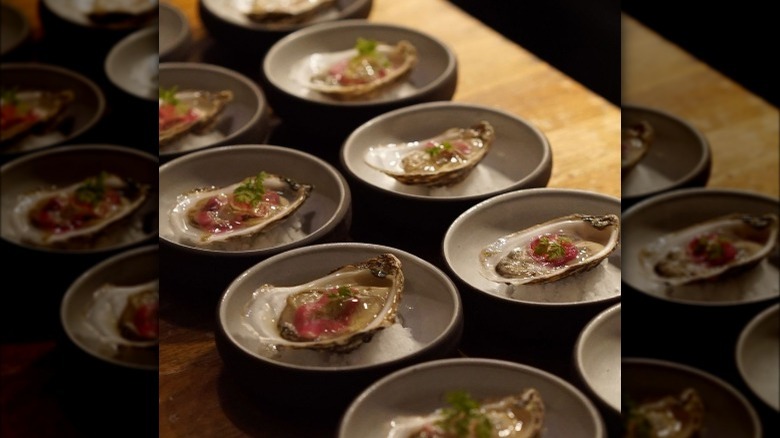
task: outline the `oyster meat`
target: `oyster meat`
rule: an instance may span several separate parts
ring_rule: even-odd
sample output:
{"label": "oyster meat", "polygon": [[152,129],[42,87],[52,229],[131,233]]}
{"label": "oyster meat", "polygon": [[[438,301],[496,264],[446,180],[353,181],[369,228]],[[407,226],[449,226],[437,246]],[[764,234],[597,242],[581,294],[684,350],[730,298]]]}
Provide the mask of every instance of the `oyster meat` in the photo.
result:
{"label": "oyster meat", "polygon": [[451,128],[438,135],[428,139],[403,143],[382,145],[369,148],[364,158],[368,165],[394,178],[403,184],[435,186],[445,186],[459,182],[466,178],[488,153],[495,137],[494,127],[488,121],[482,121],[468,128],[457,127]]}
{"label": "oyster meat", "polygon": [[212,130],[215,126],[226,105],[233,99],[233,93],[229,90],[214,92],[202,90],[179,90],[176,86],[169,89],[160,88],[158,101],[159,111],[159,146],[165,146],[189,133],[197,135],[202,135]]}
{"label": "oyster meat", "polygon": [[[403,416],[392,420],[388,438],[452,438],[456,437],[473,438],[534,438],[539,437],[544,424],[545,408],[540,392],[533,388],[528,388],[517,394],[498,399],[489,399],[480,403],[472,399],[469,394],[462,391],[449,392],[446,397],[451,406],[439,409],[430,414],[422,416]],[[466,434],[457,426],[466,426],[467,430]]]}
{"label": "oyster meat", "polygon": [[371,339],[376,332],[392,325],[396,322],[398,306],[402,297],[404,285],[404,276],[400,260],[392,254],[384,253],[370,259],[340,267],[326,275],[303,284],[292,286],[262,285],[254,292],[243,316],[245,325],[263,344],[277,348],[311,349],[342,353],[350,352]]}
{"label": "oyster meat", "polygon": [[44,246],[49,246],[81,238],[90,238],[135,212],[148,197],[149,185],[139,183],[110,172],[102,172],[66,187],[58,188],[44,189],[22,195],[12,214],[14,227],[22,240]]}
{"label": "oyster meat", "polygon": [[295,24],[307,21],[321,12],[335,5],[336,0],[253,0],[249,9],[246,14],[250,21],[267,24]]}
{"label": "oyster meat", "polygon": [[409,41],[401,40],[394,45],[365,38],[358,38],[354,49],[328,54],[321,54],[322,60],[322,69],[310,77],[307,86],[311,89],[325,94],[337,99],[346,100],[364,97],[372,97],[375,93],[385,90],[392,84],[396,83],[410,72],[417,63],[417,50]]}
{"label": "oyster meat", "polygon": [[480,273],[486,278],[492,281],[509,284],[537,284],[553,282],[577,273],[589,270],[597,266],[617,248],[620,236],[620,218],[613,214],[599,215],[573,214],[545,222],[502,237],[481,250],[479,255]]}
{"label": "oyster meat", "polygon": [[60,121],[64,112],[73,101],[75,97],[74,93],[70,90],[53,91],[28,89],[24,90],[8,89],[3,89],[0,95],[0,144],[5,145],[17,140],[30,133],[43,133],[54,128]]}
{"label": "oyster meat", "polygon": [[174,235],[181,241],[201,245],[252,236],[264,231],[269,227],[287,218],[300,208],[307,199],[313,189],[311,185],[299,183],[289,178],[261,171],[255,176],[248,177],[227,187],[217,188],[199,189],[180,195],[170,214],[170,224]]}
{"label": "oyster meat", "polygon": [[156,16],[158,9],[158,0],[91,0],[91,7],[87,13],[88,19],[97,24],[111,26],[133,26],[140,25]]}
{"label": "oyster meat", "polygon": [[697,437],[702,430],[704,414],[704,405],[697,391],[692,388],[685,388],[678,396],[670,395],[659,397],[652,397],[635,404],[631,403],[623,409],[625,416],[625,438],[688,438]]}
{"label": "oyster meat", "polygon": [[97,338],[104,344],[116,350],[124,348],[157,348],[158,339],[159,281],[155,280],[136,285],[119,285],[108,283],[97,289],[93,294],[93,299],[85,318],[85,323]]}
{"label": "oyster meat", "polygon": [[629,126],[623,126],[621,132],[621,169],[624,174],[635,167],[646,155],[654,140],[654,130],[648,121],[641,120]]}
{"label": "oyster meat", "polygon": [[722,276],[741,272],[756,265],[770,254],[777,244],[778,236],[778,214],[751,215],[745,214],[730,214],[694,224],[676,232],[663,235],[640,251],[639,256],[642,265],[654,279],[671,286],[678,286],[708,280],[713,280]]}

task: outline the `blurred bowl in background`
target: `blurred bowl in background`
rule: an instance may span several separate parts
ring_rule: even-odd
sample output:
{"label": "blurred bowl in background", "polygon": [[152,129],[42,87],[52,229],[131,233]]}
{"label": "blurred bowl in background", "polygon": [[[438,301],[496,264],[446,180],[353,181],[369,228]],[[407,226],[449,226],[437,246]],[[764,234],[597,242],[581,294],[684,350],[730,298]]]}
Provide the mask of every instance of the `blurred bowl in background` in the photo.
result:
{"label": "blurred bowl in background", "polygon": [[159,54],[160,62],[167,62],[182,61],[186,60],[192,41],[192,34],[187,17],[183,13],[179,8],[163,0],[159,6]]}
{"label": "blurred bowl in background", "polygon": [[736,362],[741,377],[753,393],[765,403],[776,411],[780,410],[780,304],[774,304],[757,314],[741,331],[736,346]]}
{"label": "blurred bowl in background", "polygon": [[600,313],[586,324],[576,341],[574,351],[574,365],[578,376],[589,391],[597,399],[601,406],[607,407],[611,415],[617,418],[621,412],[621,304],[619,303]]}
{"label": "blurred bowl in background", "polygon": [[110,82],[120,90],[139,99],[146,101],[156,100],[158,96],[158,59],[159,32],[156,26],[138,30],[120,40],[110,50],[105,59],[105,72]]}
{"label": "blurred bowl in background", "polygon": [[10,56],[28,40],[31,32],[30,24],[25,15],[19,11],[16,7],[3,3],[0,7],[0,56],[6,57]]}

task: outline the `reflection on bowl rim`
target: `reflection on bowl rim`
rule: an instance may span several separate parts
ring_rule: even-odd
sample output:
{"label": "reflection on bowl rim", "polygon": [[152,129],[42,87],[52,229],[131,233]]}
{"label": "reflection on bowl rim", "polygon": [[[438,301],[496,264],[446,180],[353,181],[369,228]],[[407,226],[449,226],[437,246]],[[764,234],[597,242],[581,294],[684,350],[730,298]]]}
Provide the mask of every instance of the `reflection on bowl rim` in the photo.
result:
{"label": "reflection on bowl rim", "polygon": [[[596,328],[604,324],[604,321],[621,314],[621,303],[619,302],[602,311],[590,320],[583,328],[575,341],[574,354],[574,360],[575,368],[579,376],[602,403],[609,407],[615,412],[619,413],[622,409],[619,405],[616,407],[591,385],[592,383],[585,372],[583,360],[585,342],[593,333]],[[620,370],[618,367],[618,374]]]}
{"label": "reflection on bowl rim", "polygon": [[310,26],[321,23],[326,23],[336,21],[342,21],[345,17],[349,16],[369,4],[373,4],[373,0],[355,0],[349,3],[345,9],[338,9],[337,17],[328,20],[320,21],[305,21],[301,23],[267,25],[262,23],[239,23],[230,19],[214,10],[210,6],[212,2],[207,0],[198,0],[202,8],[222,22],[243,29],[253,31],[277,34],[285,34]]}
{"label": "reflection on bowl rim", "polygon": [[70,306],[70,302],[73,296],[83,283],[87,282],[90,277],[107,268],[137,256],[158,251],[158,244],[151,244],[137,247],[121,252],[99,262],[82,273],[74,280],[65,292],[61,301],[59,311],[59,315],[60,323],[68,339],[82,351],[99,360],[124,367],[142,370],[158,370],[158,364],[148,365],[124,361],[111,357],[100,354],[82,342],[72,329],[69,318],[67,318],[67,310]]}
{"label": "reflection on bowl rim", "polygon": [[758,392],[754,387],[755,382],[747,378],[748,374],[744,356],[745,347],[749,337],[754,333],[758,326],[765,323],[771,318],[777,318],[780,313],[780,303],[775,303],[762,310],[752,317],[746,325],[741,330],[737,340],[735,351],[736,364],[741,378],[746,385],[754,394],[758,398],[777,411],[779,407],[776,400],[772,401],[765,398],[763,393]]}
{"label": "reflection on bowl rim", "polygon": [[3,2],[0,6],[3,12],[2,16],[10,16],[16,19],[21,26],[20,30],[16,36],[17,40],[12,42],[5,50],[0,51],[0,55],[4,56],[15,51],[18,48],[28,39],[31,33],[31,27],[29,21],[25,15],[17,8],[14,5]]}
{"label": "reflection on bowl rim", "polygon": [[[161,59],[169,55],[187,42],[188,38],[190,37],[191,31],[188,20],[180,8],[167,1],[161,1],[158,8],[167,10],[176,17],[176,21],[180,24],[180,30],[174,37],[165,44],[161,41],[158,42],[159,48],[159,55]],[[161,15],[159,11],[157,15]],[[160,23],[161,27],[164,23]]]}
{"label": "reflection on bowl rim", "polygon": [[[396,105],[413,102],[421,96],[428,94],[439,87],[454,75],[457,75],[457,57],[454,51],[439,38],[410,27],[387,22],[377,22],[366,19],[349,19],[318,23],[302,28],[283,37],[273,44],[268,50],[263,60],[262,71],[268,82],[281,93],[298,101],[323,107],[346,108],[370,108],[375,106]],[[276,81],[274,75],[269,75],[270,65],[274,63],[274,58],[287,47],[302,38],[309,37],[313,34],[317,34],[338,32],[346,28],[363,28],[384,29],[402,34],[412,34],[422,39],[427,39],[443,50],[447,55],[448,62],[442,73],[429,83],[422,87],[416,89],[413,94],[396,99],[376,101],[349,101],[309,99],[291,91],[286,87]]]}
{"label": "reflection on bowl rim", "polygon": [[[243,356],[276,367],[306,372],[330,372],[360,371],[384,368],[406,362],[423,355],[445,341],[458,327],[462,321],[462,303],[459,296],[457,287],[445,272],[430,262],[402,249],[379,244],[358,242],[336,242],[310,245],[291,249],[267,258],[252,266],[236,277],[225,289],[220,296],[217,307],[217,329],[221,331],[232,347],[241,351]],[[272,266],[276,261],[309,254],[326,254],[331,250],[339,251],[343,248],[377,252],[389,252],[414,261],[418,265],[438,277],[449,292],[454,304],[454,311],[446,327],[438,336],[412,353],[382,362],[358,365],[334,366],[304,365],[283,362],[256,353],[248,349],[240,342],[235,339],[235,334],[229,331],[224,322],[225,318],[223,313],[236,290],[244,279],[256,271]]]}
{"label": "reflection on bowl rim", "polygon": [[[447,101],[435,101],[415,104],[386,112],[375,117],[363,123],[354,130],[343,142],[339,156],[343,167],[351,177],[374,190],[392,196],[434,203],[484,200],[500,194],[525,188],[524,185],[539,178],[552,164],[552,150],[549,142],[545,134],[533,124],[524,118],[498,108],[475,103]],[[533,171],[511,185],[498,190],[478,194],[459,196],[440,197],[399,192],[380,187],[358,176],[349,165],[350,160],[347,159],[348,149],[352,149],[354,138],[363,132],[377,125],[394,119],[421,111],[431,111],[429,110],[453,111],[468,111],[472,110],[489,112],[515,121],[531,130],[540,141],[543,152],[542,159]]]}
{"label": "reflection on bowl rim", "polygon": [[[158,26],[146,26],[129,34],[121,39],[111,47],[104,60],[104,72],[111,83],[116,87],[120,89],[124,92],[137,98],[147,101],[156,100],[156,97],[151,97],[147,95],[137,93],[132,87],[127,87],[122,81],[118,81],[116,77],[113,73],[116,70],[112,67],[123,51],[137,42],[146,38],[150,38],[154,34],[159,34]],[[155,40],[155,46],[159,46],[159,36]]]}

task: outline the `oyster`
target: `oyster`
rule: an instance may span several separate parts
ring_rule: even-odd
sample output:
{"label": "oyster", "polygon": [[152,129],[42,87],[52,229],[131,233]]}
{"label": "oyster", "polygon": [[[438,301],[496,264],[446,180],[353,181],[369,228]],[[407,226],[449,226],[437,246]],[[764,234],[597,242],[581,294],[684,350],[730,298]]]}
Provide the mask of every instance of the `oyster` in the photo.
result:
{"label": "oyster", "polygon": [[233,93],[229,90],[214,92],[199,90],[178,90],[176,86],[169,89],[160,89],[158,101],[159,111],[159,143],[161,147],[169,144],[188,133],[199,135],[205,134],[214,128],[219,116],[223,111],[225,107],[233,98]]}
{"label": "oyster", "polygon": [[323,69],[311,76],[307,85],[311,89],[328,95],[334,98],[345,100],[368,96],[385,89],[407,75],[417,63],[417,50],[410,42],[403,40],[398,42],[394,45],[363,38],[358,38],[354,49],[324,55]]}
{"label": "oyster", "polygon": [[745,214],[730,214],[694,224],[676,232],[664,235],[641,250],[639,256],[641,263],[653,278],[671,286],[677,286],[717,278],[724,275],[738,273],[754,266],[769,255],[778,242],[778,214],[751,215]]}
{"label": "oyster", "polygon": [[632,169],[644,158],[653,142],[654,138],[654,130],[652,126],[649,122],[643,120],[628,126],[624,126],[621,132],[622,136],[621,141],[621,169],[624,174]]}
{"label": "oyster", "polygon": [[[499,399],[490,399],[480,403],[473,401],[467,393],[460,391],[447,393],[447,401],[453,406],[439,409],[428,415],[399,417],[392,420],[388,438],[449,438],[453,437],[528,438],[539,437],[544,424],[545,408],[542,398],[536,389],[529,388],[516,395],[512,395]],[[466,426],[470,433],[458,432],[458,426]]]}
{"label": "oyster", "polygon": [[135,285],[117,285],[109,283],[105,284],[93,293],[93,301],[86,315],[85,323],[103,343],[115,349],[128,348],[156,348],[158,341],[159,280],[155,280],[146,283]]}
{"label": "oyster", "polygon": [[136,26],[154,18],[158,11],[158,0],[91,0],[91,7],[86,14],[89,20],[97,24],[111,26]]}
{"label": "oyster", "polygon": [[488,121],[482,121],[469,128],[451,128],[432,138],[404,143],[382,145],[369,148],[364,158],[367,164],[405,184],[436,186],[443,186],[453,184],[466,178],[480,161],[487,155],[495,137],[494,127]]}
{"label": "oyster", "polygon": [[112,225],[134,213],[146,200],[149,189],[148,185],[139,183],[110,172],[100,172],[81,181],[62,188],[44,189],[22,195],[14,209],[12,217],[14,227],[22,240],[44,246],[54,245],[81,238],[90,238]]}
{"label": "oyster", "polygon": [[253,0],[249,9],[246,14],[251,21],[267,24],[294,24],[301,23],[310,19],[317,14],[337,3],[335,0]]}
{"label": "oyster", "polygon": [[677,396],[670,395],[646,399],[636,404],[631,403],[623,409],[625,416],[625,438],[688,438],[697,437],[702,430],[704,413],[704,405],[697,391],[692,388],[686,388]]}
{"label": "oyster", "polygon": [[486,278],[492,281],[510,284],[535,284],[552,282],[596,267],[618,247],[620,233],[620,218],[614,214],[598,215],[573,214],[545,222],[502,237],[481,250],[479,255],[480,273]]}
{"label": "oyster", "polygon": [[244,316],[244,323],[264,344],[277,348],[288,348],[322,350],[340,353],[350,352],[371,339],[376,332],[394,324],[397,316],[397,310],[404,289],[404,277],[400,260],[391,253],[383,253],[373,258],[360,262],[343,266],[322,277],[300,285],[284,287],[268,284],[259,287],[248,304]]}
{"label": "oyster", "polygon": [[294,213],[308,198],[314,187],[307,184],[301,184],[287,177],[263,172],[223,188],[199,189],[180,195],[170,214],[170,223],[174,234],[181,241],[204,245],[217,242],[251,236],[263,231]]}
{"label": "oyster", "polygon": [[33,132],[45,132],[57,125],[66,108],[73,102],[75,95],[71,90],[64,90],[60,91],[3,89],[0,95],[0,143],[7,144]]}

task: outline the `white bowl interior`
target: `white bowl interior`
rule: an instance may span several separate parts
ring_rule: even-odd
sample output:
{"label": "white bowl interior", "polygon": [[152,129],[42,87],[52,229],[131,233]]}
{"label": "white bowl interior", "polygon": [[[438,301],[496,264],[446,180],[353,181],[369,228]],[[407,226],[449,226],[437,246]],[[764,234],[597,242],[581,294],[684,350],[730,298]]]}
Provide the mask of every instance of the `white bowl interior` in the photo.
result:
{"label": "white bowl interior", "polygon": [[[456,74],[456,60],[453,52],[440,41],[416,30],[389,24],[383,24],[361,20],[340,20],[335,22],[317,24],[295,32],[281,39],[270,48],[263,61],[263,71],[267,79],[276,87],[288,94],[309,101],[336,106],[354,106],[369,105],[376,102],[385,102],[417,96],[434,88],[448,78]],[[388,91],[370,99],[362,101],[340,101],[309,89],[305,84],[311,71],[310,64],[312,55],[336,52],[352,49],[359,37],[395,44],[401,40],[407,40],[417,48],[419,60],[417,64],[405,79],[394,86],[392,92]]]}
{"label": "white bowl interior", "polygon": [[[351,197],[349,186],[337,170],[322,160],[309,154],[289,148],[269,145],[231,145],[194,152],[175,159],[161,166],[159,170],[160,192],[160,207],[159,212],[160,238],[173,245],[209,254],[254,254],[275,252],[313,242],[335,228],[351,208]],[[203,248],[179,241],[173,234],[168,215],[177,202],[177,197],[196,188],[228,186],[249,176],[255,175],[262,170],[291,178],[299,183],[312,184],[314,188],[305,203],[287,221],[300,220],[305,237],[295,241],[233,251]]]}
{"label": "white bowl interior", "polygon": [[340,19],[351,14],[355,10],[360,8],[372,0],[336,0],[333,5],[316,13],[304,22],[292,24],[269,24],[254,22],[247,17],[246,13],[249,9],[251,2],[246,1],[238,2],[234,0],[200,0],[206,9],[224,21],[239,26],[257,30],[277,31],[278,32],[289,31],[320,22],[330,21]]}
{"label": "white bowl interior", "polygon": [[621,406],[621,304],[616,304],[600,313],[584,327],[575,344],[575,366],[578,372],[588,386],[603,402],[616,411],[620,412]]}
{"label": "white bowl interior", "polygon": [[[537,176],[552,165],[551,149],[544,134],[525,120],[505,112],[484,106],[449,102],[434,102],[415,105],[390,112],[374,118],[356,129],[345,141],[341,153],[346,169],[360,180],[382,191],[415,198],[483,198],[509,190],[524,188]],[[403,184],[368,165],[364,159],[371,147],[424,140],[438,135],[453,127],[470,127],[483,120],[487,121],[495,128],[496,138],[487,155],[464,181],[446,188],[434,188]]]}
{"label": "white bowl interior", "polygon": [[476,401],[491,397],[503,397],[516,394],[527,388],[538,389],[545,405],[544,436],[557,437],[584,438],[605,437],[606,433],[600,415],[589,399],[573,386],[559,377],[542,370],[521,364],[491,359],[460,358],[432,361],[408,367],[390,374],[371,385],[354,400],[342,418],[338,433],[339,438],[361,437],[366,438],[388,437],[390,422],[398,416],[425,415],[445,406],[444,394],[454,390],[466,390]]}
{"label": "white bowl interior", "polygon": [[105,61],[105,71],[110,81],[120,89],[136,97],[147,100],[156,100],[158,96],[158,70],[159,58],[158,54],[159,32],[156,26],[150,26],[134,32],[117,42],[110,50]]}
{"label": "white bowl interior", "polygon": [[[452,335],[460,318],[461,306],[457,289],[449,278],[435,266],[411,254],[387,246],[359,243],[332,243],[316,245],[295,249],[270,257],[249,269],[239,276],[229,285],[219,303],[218,312],[218,321],[233,344],[247,354],[268,362],[294,368],[333,371],[369,367],[378,364],[373,362],[344,363],[340,362],[332,366],[314,362],[310,364],[293,364],[270,358],[259,353],[260,344],[242,324],[242,314],[254,291],[262,284],[271,284],[281,286],[292,286],[302,284],[326,275],[338,267],[367,260],[389,251],[401,260],[405,282],[398,313],[402,326],[409,329],[413,338],[420,344],[421,351],[430,345]],[[372,339],[371,344],[381,342],[381,332]],[[397,357],[382,364],[408,357],[408,354]]]}
{"label": "white bowl interior", "polygon": [[777,411],[780,410],[780,304],[775,304],[762,311],[757,315],[744,327],[738,339],[736,350],[736,359],[739,372],[750,389],[762,400]]}
{"label": "white bowl interior", "polygon": [[158,41],[160,57],[164,57],[187,42],[191,32],[187,18],[178,7],[163,1],[159,6],[159,41]]}
{"label": "white bowl interior", "polygon": [[700,305],[730,305],[768,300],[780,296],[780,274],[777,254],[761,262],[758,268],[731,279],[725,279],[715,284],[692,285],[672,288],[668,290],[651,278],[641,264],[639,256],[642,249],[664,235],[703,221],[734,213],[763,214],[778,211],[777,200],[755,193],[733,190],[704,188],[700,189],[683,189],[656,196],[633,206],[623,213],[623,242],[627,251],[623,273],[623,281],[634,289],[663,300]]}
{"label": "white bowl interior", "polygon": [[[484,278],[479,271],[479,253],[484,248],[502,237],[537,224],[575,213],[599,215],[608,214],[620,215],[620,200],[608,196],[580,190],[539,188],[514,191],[495,196],[468,209],[454,221],[445,234],[443,244],[443,253],[446,262],[455,275],[475,290],[511,302],[521,302],[542,305],[570,305],[614,299],[620,295],[619,283],[616,288],[569,287],[554,291],[534,286],[517,286],[513,287]],[[619,276],[621,265],[621,249],[619,244],[617,249],[608,257],[608,272],[612,277]]]}
{"label": "white bowl interior", "polygon": [[136,286],[158,279],[159,260],[156,244],[132,249],[109,258],[91,268],[78,277],[65,293],[61,302],[60,315],[65,333],[72,342],[85,352],[101,360],[114,364],[132,368],[154,370],[158,367],[157,353],[133,354],[117,354],[108,346],[95,337],[93,330],[87,323],[86,316],[93,304],[93,293],[101,287],[108,283],[120,286]]}

